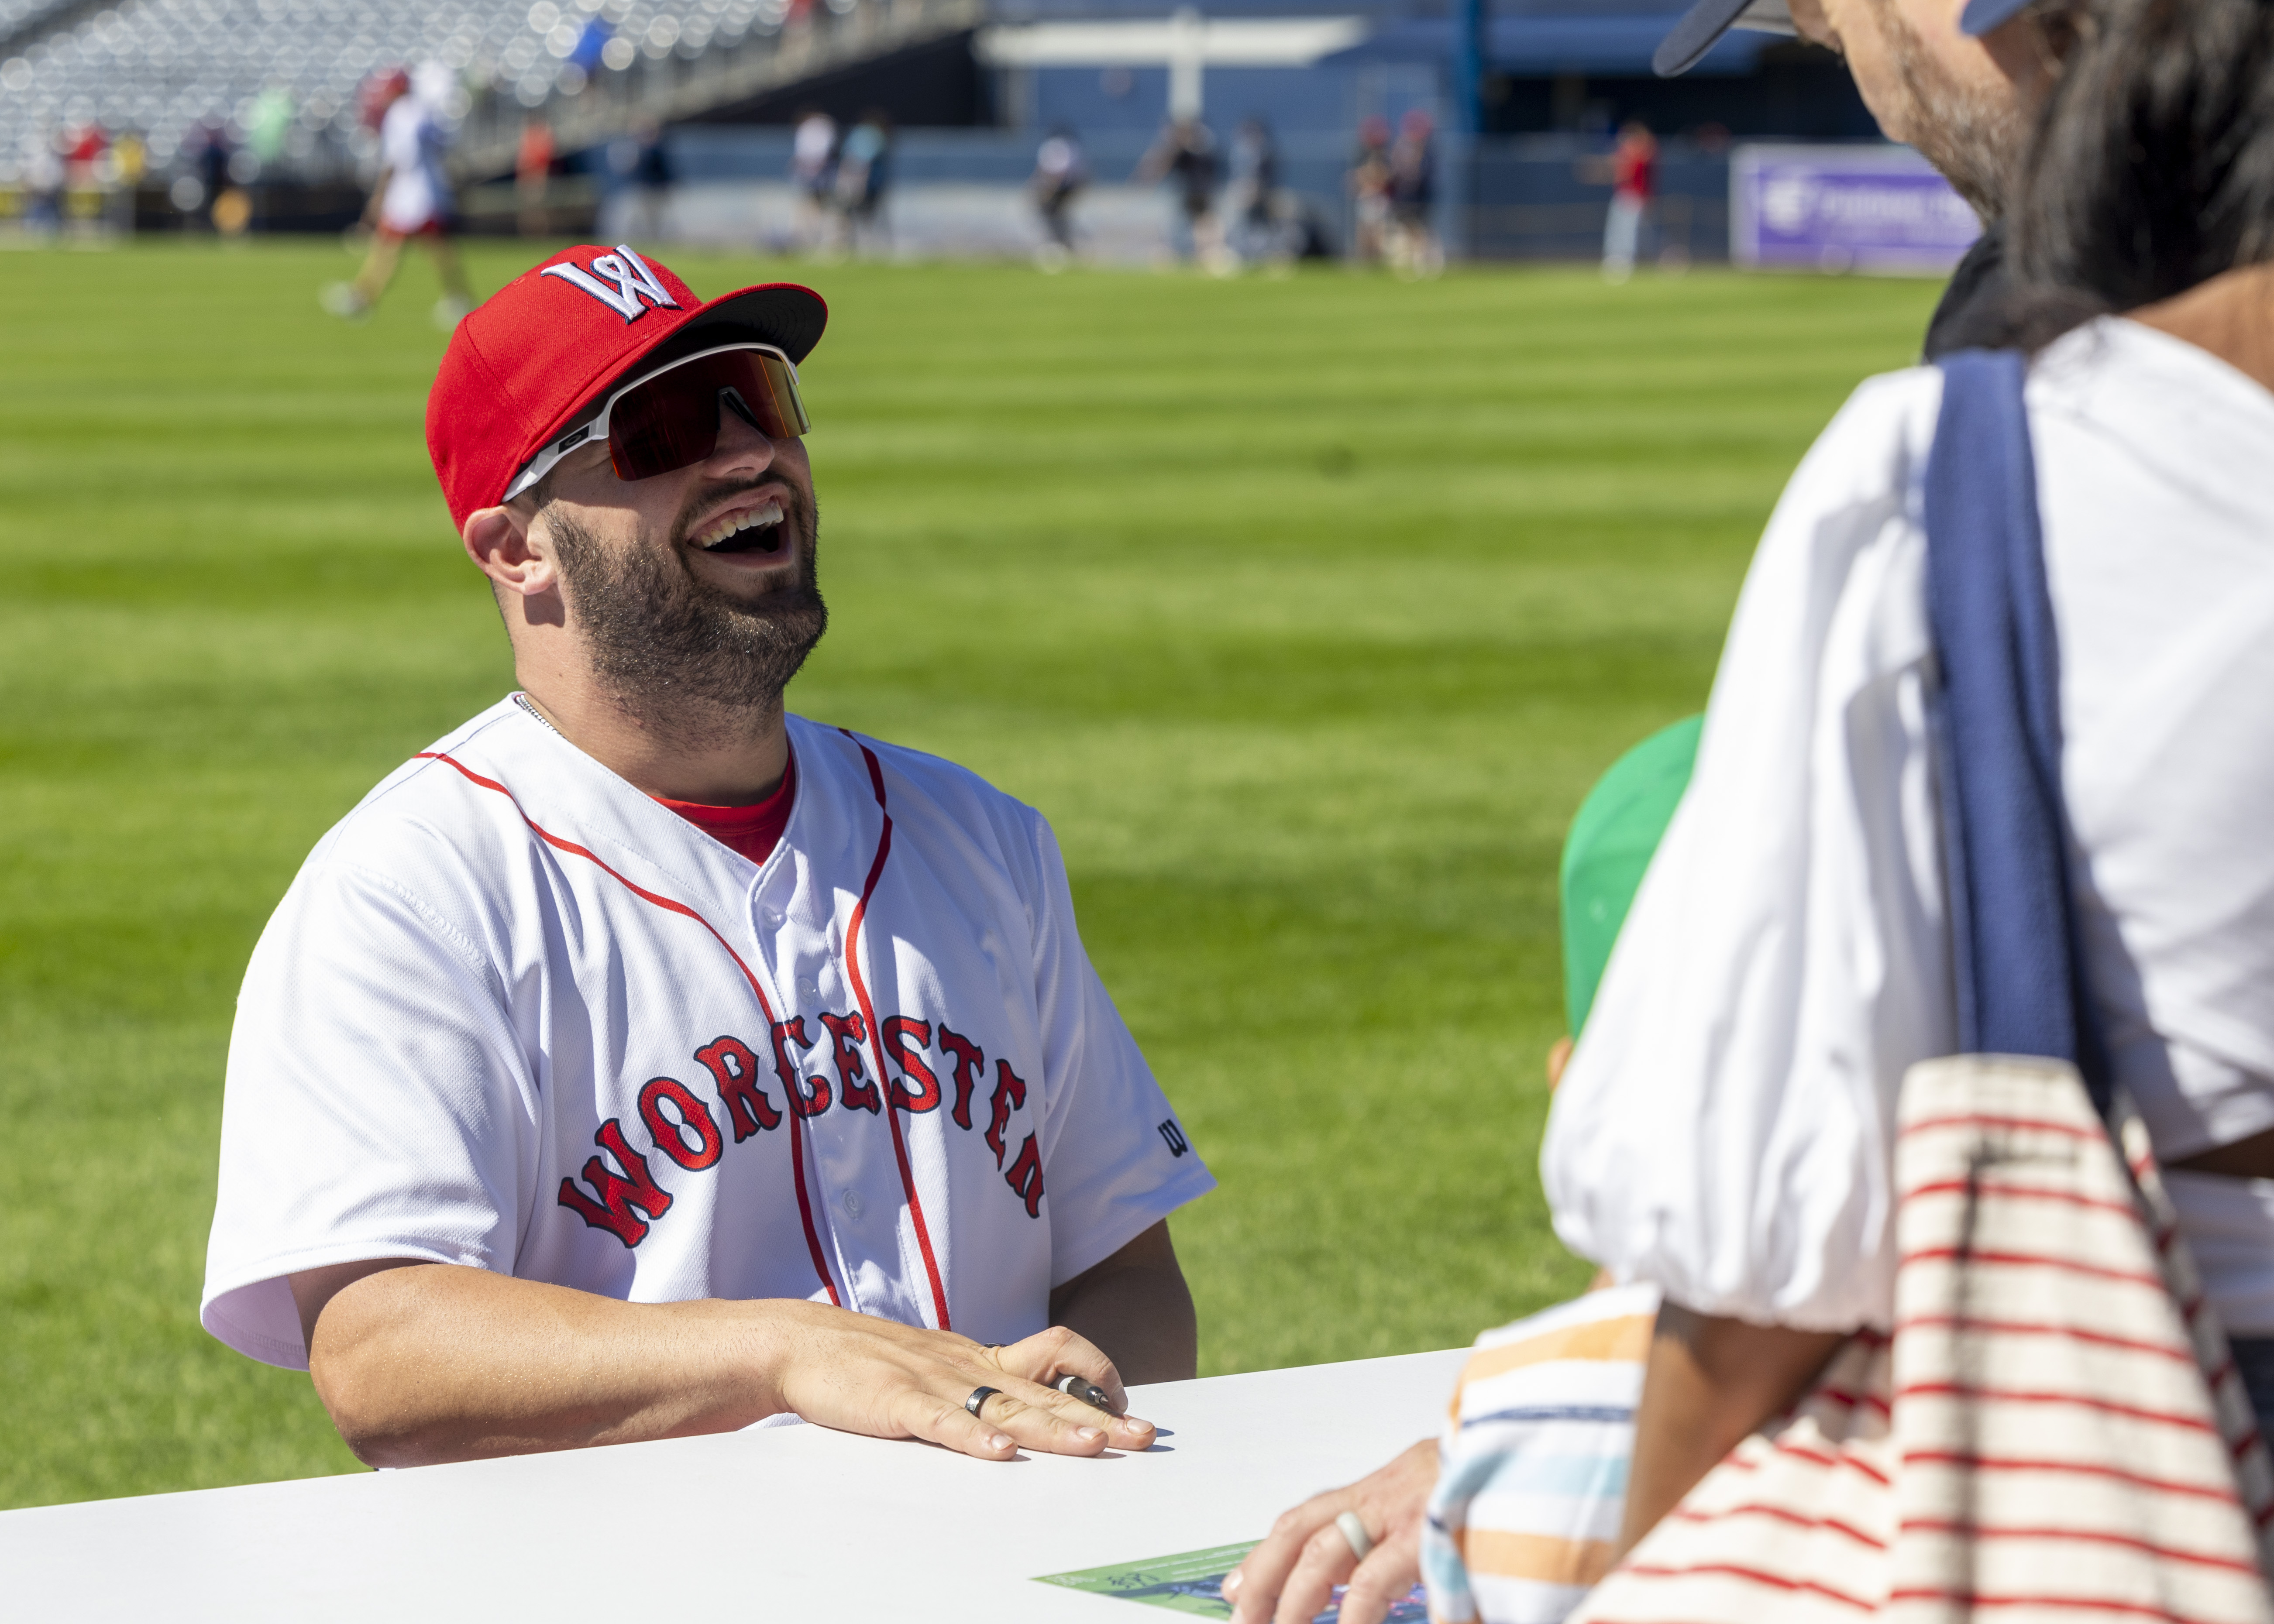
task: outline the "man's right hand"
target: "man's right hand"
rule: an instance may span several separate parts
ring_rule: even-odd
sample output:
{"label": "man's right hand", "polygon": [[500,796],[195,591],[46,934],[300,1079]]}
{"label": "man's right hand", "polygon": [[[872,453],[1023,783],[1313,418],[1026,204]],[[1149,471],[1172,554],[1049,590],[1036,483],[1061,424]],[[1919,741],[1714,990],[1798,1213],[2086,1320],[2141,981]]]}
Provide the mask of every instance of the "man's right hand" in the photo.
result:
{"label": "man's right hand", "polygon": [[[917,1438],[984,1459],[1008,1460],[1020,1448],[1079,1456],[1151,1446],[1151,1424],[1096,1410],[1044,1384],[1076,1373],[1126,1402],[1119,1373],[1096,1347],[1061,1327],[1002,1348],[809,1302],[708,1300],[641,1305],[467,1267],[401,1259],[339,1266],[292,1275],[318,1391],[349,1447],[372,1465],[410,1465],[734,1430],[788,1410],[817,1425],[877,1436]],[[975,1418],[963,1405],[979,1387],[997,1388]]]}
{"label": "man's right hand", "polygon": [[[1063,1375],[1078,1374],[1126,1402],[1112,1362],[1086,1340],[1060,1326],[999,1349],[984,1347],[960,1335],[905,1326],[811,1303],[764,1303],[781,1350],[775,1363],[781,1405],[809,1422],[873,1436],[916,1438],[983,1459],[1007,1459],[1020,1447],[1053,1454],[1093,1455],[1110,1447],[1140,1450],[1151,1447],[1156,1431],[1149,1422],[1099,1410],[1047,1385]],[[998,1388],[975,1417],[963,1408],[971,1392],[983,1386]]]}
{"label": "man's right hand", "polygon": [[[1340,1624],[1378,1624],[1419,1579],[1419,1530],[1438,1474],[1439,1451],[1435,1439],[1424,1439],[1376,1471],[1352,1485],[1315,1497],[1279,1517],[1271,1532],[1224,1581],[1223,1597],[1233,1605],[1233,1624],[1307,1624],[1328,1606],[1334,1584],[1348,1583],[1339,1613]],[[1355,1511],[1374,1543],[1361,1562],[1335,1520],[1344,1511]]]}

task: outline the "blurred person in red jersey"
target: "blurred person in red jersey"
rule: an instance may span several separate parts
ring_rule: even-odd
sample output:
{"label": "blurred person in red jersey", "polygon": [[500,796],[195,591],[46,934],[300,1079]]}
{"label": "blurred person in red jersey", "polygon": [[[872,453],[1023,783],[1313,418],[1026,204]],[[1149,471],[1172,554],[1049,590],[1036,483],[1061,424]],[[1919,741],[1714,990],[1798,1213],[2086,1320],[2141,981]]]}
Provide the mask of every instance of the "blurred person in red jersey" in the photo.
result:
{"label": "blurred person in red jersey", "polygon": [[1654,194],[1659,146],[1650,130],[1642,122],[1630,120],[1622,126],[1607,165],[1614,191],[1607,218],[1602,259],[1602,274],[1607,282],[1623,282],[1631,276]]}
{"label": "blurred person in red jersey", "polygon": [[543,236],[549,230],[550,220],[547,206],[551,176],[556,155],[554,139],[548,121],[539,114],[531,113],[524,120],[515,161],[519,233],[525,237]]}
{"label": "blurred person in red jersey", "polygon": [[73,187],[89,186],[98,183],[97,165],[110,147],[109,138],[100,124],[89,123],[66,135],[64,158],[68,184]]}

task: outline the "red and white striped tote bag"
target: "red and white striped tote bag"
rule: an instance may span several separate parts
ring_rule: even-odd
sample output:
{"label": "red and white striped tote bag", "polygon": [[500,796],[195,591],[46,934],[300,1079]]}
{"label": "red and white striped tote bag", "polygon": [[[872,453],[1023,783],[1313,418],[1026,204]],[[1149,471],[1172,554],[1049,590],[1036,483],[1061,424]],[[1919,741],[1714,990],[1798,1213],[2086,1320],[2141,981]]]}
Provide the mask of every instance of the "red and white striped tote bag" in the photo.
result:
{"label": "red and white striped tote bag", "polygon": [[2112,1137],[2066,1062],[1971,1055],[1916,1066],[1901,1090],[1896,1159],[1900,1260],[1894,1335],[1852,1338],[1792,1414],[1740,1445],[1577,1608],[1570,1624],[1839,1624],[1882,1611],[1909,1624],[2274,1624],[2265,1581],[2274,1472],[2216,1317],[2206,1305],[2137,1116],[2120,1100]]}

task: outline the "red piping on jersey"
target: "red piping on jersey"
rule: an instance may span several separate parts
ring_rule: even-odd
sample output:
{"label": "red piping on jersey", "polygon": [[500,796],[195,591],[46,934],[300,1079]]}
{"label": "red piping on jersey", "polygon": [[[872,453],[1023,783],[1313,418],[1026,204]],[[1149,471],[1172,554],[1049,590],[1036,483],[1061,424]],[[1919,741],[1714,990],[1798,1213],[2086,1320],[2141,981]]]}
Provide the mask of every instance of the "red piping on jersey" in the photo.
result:
{"label": "red piping on jersey", "polygon": [[916,1190],[898,1116],[891,1100],[891,1088],[881,1045],[882,1035],[860,964],[861,931],[867,907],[885,866],[891,847],[893,825],[887,807],[880,763],[875,754],[847,729],[839,730],[862,751],[882,821],[880,838],[871,866],[847,927],[847,967],[866,1026],[877,1068],[877,1079],[902,1183],[935,1304],[937,1329],[952,1330],[948,1306],[935,1252]]}
{"label": "red piping on jersey", "polygon": [[[644,901],[695,921],[717,940],[737,966],[752,990],[770,1026],[775,1017],[765,992],[744,960],[710,922],[690,906],[643,888],[617,871],[588,849],[554,835],[536,823],[520,807],[517,800],[503,784],[476,773],[444,752],[420,752],[417,758],[441,761],[473,784],[506,796],[529,828],[551,847],[584,858]],[[833,1305],[843,1305],[829,1271],[811,1215],[804,1172],[805,1162],[798,1114],[794,1109],[785,1113],[789,1118],[797,1176],[794,1182],[801,1216],[812,1261]]]}

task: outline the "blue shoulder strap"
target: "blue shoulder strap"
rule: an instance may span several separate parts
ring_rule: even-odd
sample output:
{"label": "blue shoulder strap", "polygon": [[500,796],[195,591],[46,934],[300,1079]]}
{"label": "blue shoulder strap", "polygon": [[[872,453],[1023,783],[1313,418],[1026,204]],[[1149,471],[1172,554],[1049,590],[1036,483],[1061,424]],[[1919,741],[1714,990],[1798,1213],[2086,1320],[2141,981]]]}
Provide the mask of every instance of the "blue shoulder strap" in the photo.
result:
{"label": "blue shoulder strap", "polygon": [[1935,704],[1961,1052],[2044,1056],[2076,1063],[2097,1108],[2108,1109],[2107,1068],[2082,962],[2061,785],[2058,649],[2044,564],[2030,440],[2023,400],[2026,363],[2019,352],[1969,350],[1943,357],[1943,402],[1924,479],[1928,610],[1940,676]]}

